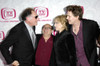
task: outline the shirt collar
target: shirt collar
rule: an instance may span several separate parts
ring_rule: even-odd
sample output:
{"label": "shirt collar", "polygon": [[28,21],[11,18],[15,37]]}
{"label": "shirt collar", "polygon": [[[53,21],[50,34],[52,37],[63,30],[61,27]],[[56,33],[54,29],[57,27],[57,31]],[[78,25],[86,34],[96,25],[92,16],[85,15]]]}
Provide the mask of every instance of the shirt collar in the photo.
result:
{"label": "shirt collar", "polygon": [[33,30],[31,26],[29,26],[24,20],[25,25],[29,31],[32,30]]}

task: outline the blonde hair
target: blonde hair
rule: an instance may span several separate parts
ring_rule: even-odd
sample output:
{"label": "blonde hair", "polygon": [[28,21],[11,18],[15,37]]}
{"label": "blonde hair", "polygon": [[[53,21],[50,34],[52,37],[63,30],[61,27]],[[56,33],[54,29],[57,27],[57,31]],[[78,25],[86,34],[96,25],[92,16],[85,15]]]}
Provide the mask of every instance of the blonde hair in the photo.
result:
{"label": "blonde hair", "polygon": [[56,16],[54,19],[54,23],[56,21],[61,23],[62,24],[64,29],[68,30],[67,23],[68,25],[68,22],[66,18],[66,15],[58,15],[60,16]]}

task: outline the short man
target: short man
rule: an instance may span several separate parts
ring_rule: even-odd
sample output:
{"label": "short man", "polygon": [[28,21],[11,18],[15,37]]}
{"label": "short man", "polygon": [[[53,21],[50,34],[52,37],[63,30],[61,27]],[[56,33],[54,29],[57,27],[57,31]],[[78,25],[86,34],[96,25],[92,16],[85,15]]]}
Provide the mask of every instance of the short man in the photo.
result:
{"label": "short man", "polygon": [[53,29],[51,25],[49,24],[45,24],[44,26],[43,24],[42,30],[42,34],[38,34],[37,37],[37,39],[38,43],[37,41],[38,45],[36,52],[35,61],[36,66],[49,66],[49,63],[53,61],[50,61],[51,57],[51,54],[53,46],[53,42],[52,29]]}
{"label": "short man", "polygon": [[[4,57],[8,64],[12,64],[14,66],[32,66],[33,62],[34,62],[34,58],[36,45],[35,46],[36,40],[35,31],[32,29],[34,29],[33,27],[37,25],[38,18],[37,14],[34,9],[30,8],[26,8],[28,9],[25,9],[21,15],[21,17],[23,21],[21,22],[11,29],[8,35],[1,44],[0,47],[0,49]],[[13,47],[12,50],[11,54],[9,51],[9,47],[13,46],[11,47]]]}
{"label": "short man", "polygon": [[96,47],[96,39],[98,38],[99,32],[99,27],[97,23],[97,22],[90,20],[84,19],[82,18],[83,14],[81,6],[74,5],[70,5],[66,7],[66,11],[67,13],[66,12],[68,22],[71,26],[71,32],[74,37],[76,49],[77,62],[77,66],[97,66],[97,55],[96,50],[97,52]]}

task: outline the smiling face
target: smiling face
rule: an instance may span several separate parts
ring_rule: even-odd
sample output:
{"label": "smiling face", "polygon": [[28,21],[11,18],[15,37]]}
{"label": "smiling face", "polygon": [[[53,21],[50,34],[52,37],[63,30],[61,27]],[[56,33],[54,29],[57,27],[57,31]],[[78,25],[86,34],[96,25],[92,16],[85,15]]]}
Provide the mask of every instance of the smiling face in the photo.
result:
{"label": "smiling face", "polygon": [[62,32],[63,26],[60,21],[59,23],[56,19],[54,23],[55,30],[60,32],[61,30]]}
{"label": "smiling face", "polygon": [[48,24],[45,24],[42,29],[43,36],[44,35],[51,35],[52,33],[52,26]]}
{"label": "smiling face", "polygon": [[36,26],[39,19],[37,13],[35,11],[31,11],[32,14],[26,17],[26,19],[27,23],[31,26]]}
{"label": "smiling face", "polygon": [[66,11],[67,19],[70,25],[71,24],[72,25],[76,23],[76,22],[81,20],[83,15],[83,11],[82,6],[76,5],[70,5],[66,7]]}
{"label": "smiling face", "polygon": [[56,16],[54,19],[54,26],[56,31],[62,32],[64,29],[67,30],[67,24],[66,15],[58,15],[60,16]]}

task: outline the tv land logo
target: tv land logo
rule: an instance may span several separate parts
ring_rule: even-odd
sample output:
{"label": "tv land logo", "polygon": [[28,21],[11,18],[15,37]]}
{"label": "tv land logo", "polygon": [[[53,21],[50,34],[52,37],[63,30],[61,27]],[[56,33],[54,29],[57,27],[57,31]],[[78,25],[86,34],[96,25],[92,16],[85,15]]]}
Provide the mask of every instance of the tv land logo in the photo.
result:
{"label": "tv land logo", "polygon": [[48,8],[42,7],[36,7],[34,8],[37,13],[39,16],[39,18],[43,18],[48,17],[49,13],[49,12]]}
{"label": "tv land logo", "polygon": [[2,19],[9,20],[7,19],[12,19],[16,17],[16,13],[15,9],[11,8],[2,8],[1,11],[1,15]]}
{"label": "tv land logo", "polygon": [[3,31],[0,31],[0,42],[4,39],[5,35]]}

